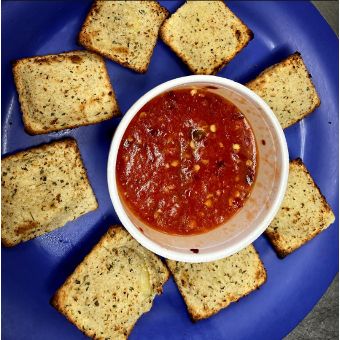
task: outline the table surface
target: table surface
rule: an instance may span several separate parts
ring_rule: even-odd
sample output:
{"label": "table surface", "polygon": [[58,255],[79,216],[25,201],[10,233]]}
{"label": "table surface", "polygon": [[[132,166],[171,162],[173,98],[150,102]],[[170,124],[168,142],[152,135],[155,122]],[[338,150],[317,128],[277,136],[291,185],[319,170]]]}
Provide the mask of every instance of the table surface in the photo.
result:
{"label": "table surface", "polygon": [[[335,339],[339,339],[339,277],[337,275],[332,284],[324,295],[310,313],[305,318],[284,340],[302,340],[311,339],[316,340]],[[338,36],[339,34],[339,1],[312,1],[312,2],[327,21]]]}

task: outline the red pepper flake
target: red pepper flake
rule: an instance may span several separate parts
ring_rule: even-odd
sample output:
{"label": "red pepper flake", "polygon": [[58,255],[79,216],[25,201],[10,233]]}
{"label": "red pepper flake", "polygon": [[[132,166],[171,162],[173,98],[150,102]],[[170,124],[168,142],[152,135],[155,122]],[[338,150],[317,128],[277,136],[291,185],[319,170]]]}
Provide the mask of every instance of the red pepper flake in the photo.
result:
{"label": "red pepper flake", "polygon": [[199,253],[199,249],[190,249],[190,251],[196,254]]}

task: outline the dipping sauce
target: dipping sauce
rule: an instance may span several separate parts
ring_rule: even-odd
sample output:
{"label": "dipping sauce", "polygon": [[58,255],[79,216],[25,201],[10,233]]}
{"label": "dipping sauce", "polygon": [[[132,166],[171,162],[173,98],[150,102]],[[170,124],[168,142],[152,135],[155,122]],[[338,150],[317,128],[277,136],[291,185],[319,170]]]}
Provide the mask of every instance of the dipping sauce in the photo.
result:
{"label": "dipping sauce", "polygon": [[224,223],[242,207],[250,193],[256,172],[256,145],[252,129],[243,114],[231,103],[221,96],[206,89],[189,88],[170,91],[156,97],[146,104],[131,121],[123,137],[118,153],[116,170],[118,189],[121,197],[134,214],[147,225],[159,231],[171,234],[187,235],[204,233]]}

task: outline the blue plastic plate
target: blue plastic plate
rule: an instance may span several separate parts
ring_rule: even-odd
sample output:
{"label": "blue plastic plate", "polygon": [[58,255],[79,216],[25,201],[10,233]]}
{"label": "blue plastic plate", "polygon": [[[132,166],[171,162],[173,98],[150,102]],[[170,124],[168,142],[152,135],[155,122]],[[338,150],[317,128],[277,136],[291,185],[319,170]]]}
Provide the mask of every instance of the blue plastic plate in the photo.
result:
{"label": "blue plastic plate", "polygon": [[[80,48],[76,42],[78,32],[90,6],[90,1],[76,1],[2,2],[2,151],[3,155],[63,137],[72,136],[77,140],[94,190],[99,203],[99,209],[82,217],[58,230],[10,249],[2,249],[2,338],[6,340],[38,340],[85,339],[84,335],[48,304],[55,291],[105,232],[110,224],[119,222],[110,201],[106,181],[106,167],[110,141],[120,119],[116,118],[97,125],[38,136],[30,136],[24,132],[20,109],[11,71],[11,61],[19,58],[61,52]],[[297,50],[301,52],[310,71],[321,98],[321,107],[301,122],[285,130],[291,158],[301,157],[338,217],[338,40],[328,25],[315,8],[309,2],[257,2],[237,1],[228,3],[230,7],[253,31],[256,37],[230,64],[217,75],[241,82],[248,81],[265,68]],[[262,288],[210,318],[193,324],[190,320],[183,301],[172,279],[166,283],[163,295],[156,298],[152,310],[139,320],[131,335],[130,339],[279,339],[286,335],[312,308],[328,287],[338,270],[338,221],[308,244],[283,260],[278,259],[273,249],[263,235],[254,243],[268,271],[268,281]],[[187,67],[159,40],[155,49],[148,72],[142,76],[107,60],[110,77],[123,113],[144,93],[164,81],[189,74]],[[172,12],[181,4],[176,1],[165,1],[161,3]]]}

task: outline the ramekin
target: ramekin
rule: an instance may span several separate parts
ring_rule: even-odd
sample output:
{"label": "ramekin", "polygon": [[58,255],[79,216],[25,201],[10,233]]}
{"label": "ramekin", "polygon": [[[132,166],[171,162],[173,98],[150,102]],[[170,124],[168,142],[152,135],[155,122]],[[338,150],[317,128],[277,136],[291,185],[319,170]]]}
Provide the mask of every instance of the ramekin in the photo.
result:
{"label": "ramekin", "polygon": [[[289,168],[289,158],[286,140],[282,129],[275,115],[267,104],[251,90],[239,83],[221,77],[201,75],[193,75],[174,79],[159,85],[148,92],[135,102],[123,117],[114,134],[109,153],[107,171],[108,188],[113,206],[121,222],[127,230],[142,246],[163,257],[173,260],[193,263],[214,261],[231,255],[243,249],[253,242],[263,233],[275,216],[283,200],[287,184]],[[130,122],[143,106],[153,98],[165,92],[176,89],[193,87],[198,88],[204,87],[223,96],[237,106],[246,117],[252,127],[257,145],[258,157],[257,175],[251,193],[244,206],[226,222],[214,229],[203,234],[183,236],[166,234],[153,229],[142,222],[127,208],[119,194],[116,179],[116,163],[118,150],[125,131]]]}

